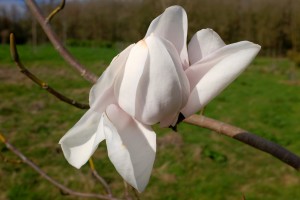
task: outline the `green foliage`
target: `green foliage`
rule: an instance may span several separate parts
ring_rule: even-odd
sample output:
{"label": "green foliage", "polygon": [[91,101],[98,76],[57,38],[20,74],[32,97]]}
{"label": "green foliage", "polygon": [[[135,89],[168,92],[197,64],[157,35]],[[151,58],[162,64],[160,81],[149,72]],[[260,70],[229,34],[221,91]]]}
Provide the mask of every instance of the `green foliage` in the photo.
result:
{"label": "green foliage", "polygon": [[[141,199],[181,199],[222,200],[242,199],[242,193],[248,199],[280,200],[285,199],[300,199],[300,178],[299,173],[268,155],[231,139],[208,130],[182,123],[178,128],[179,133],[175,133],[168,129],[161,129],[155,126],[158,137],[158,146],[155,164],[149,185],[141,195]],[[0,129],[11,142],[52,177],[75,190],[104,193],[103,188],[91,176],[87,165],[79,170],[73,168],[65,160],[58,144],[59,139],[77,122],[84,112],[59,101],[54,97],[42,90],[21,74],[9,58],[9,51],[8,46],[1,46],[0,51],[0,93],[1,97],[0,110]],[[236,125],[280,144],[300,155],[300,130],[299,123],[300,103],[299,82],[290,82],[287,73],[290,69],[290,61],[286,59],[277,59],[275,71],[272,67],[273,59],[262,57],[256,59],[250,67],[231,85],[219,96],[209,104],[205,110],[205,115]],[[87,102],[89,90],[91,85],[66,64],[49,45],[43,45],[34,50],[29,46],[20,46],[20,56],[28,68],[64,94],[81,102]],[[78,198],[64,196],[54,187],[24,164],[17,164],[7,163],[0,160],[0,199],[22,200],[27,199],[61,200]],[[71,52],[93,72],[100,74],[117,53],[118,49],[99,47],[90,48],[82,47],[70,47]],[[123,196],[123,182],[108,159],[105,144],[101,143],[94,156],[97,170],[110,184],[116,195]],[[18,159],[0,143],[1,154],[10,159]],[[295,71],[299,76],[299,68]]]}

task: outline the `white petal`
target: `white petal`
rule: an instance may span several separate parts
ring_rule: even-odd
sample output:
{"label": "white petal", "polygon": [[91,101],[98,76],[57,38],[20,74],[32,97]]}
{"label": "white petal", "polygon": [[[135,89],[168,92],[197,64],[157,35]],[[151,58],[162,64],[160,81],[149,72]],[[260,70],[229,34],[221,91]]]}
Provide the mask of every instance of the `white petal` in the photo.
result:
{"label": "white petal", "polygon": [[[211,53],[194,64],[188,68],[185,72],[189,80],[191,90],[195,89],[194,88],[209,70],[210,70],[217,64],[225,59],[230,56],[235,55],[237,56],[237,62],[239,59],[238,57],[240,52],[244,50],[251,49],[255,48],[256,50],[259,46],[247,41],[241,41],[243,42],[239,42],[227,45]],[[236,61],[233,65],[239,65]],[[224,70],[228,70],[225,67]]]}
{"label": "white petal", "polygon": [[154,163],[156,150],[156,135],[150,126],[144,125],[133,119],[117,106],[115,105],[110,105],[106,110],[107,115],[104,115],[104,130],[107,144],[108,156],[118,172],[123,178],[127,182],[140,192],[143,191],[148,183]]}
{"label": "white petal", "polygon": [[166,116],[172,116],[178,113],[180,109],[184,106],[188,98],[189,92],[189,84],[186,76],[181,66],[178,54],[173,45],[166,40],[154,36],[150,36],[136,45],[132,50],[127,61],[124,72],[121,77],[117,78],[115,90],[120,107],[133,117],[145,124],[152,125],[163,120]]}
{"label": "white petal", "polygon": [[185,117],[187,117],[193,114],[202,108],[208,103],[216,96],[235,79],[238,75],[244,71],[260,50],[260,46],[249,42],[241,42],[245,45],[239,45],[235,52],[233,50],[230,55],[227,55],[220,61],[210,70],[203,76],[196,86],[192,91],[187,104],[183,110],[181,111]]}
{"label": "white petal", "polygon": [[203,29],[199,31],[192,37],[192,38],[188,46],[188,52],[190,64],[191,65],[199,61],[203,58],[220,48],[224,46],[225,46],[225,44],[218,34],[214,31],[211,29]]}
{"label": "white petal", "polygon": [[115,79],[117,75],[123,68],[125,64],[129,54],[131,50],[134,45],[131,45],[128,47],[113,59],[111,63],[107,69],[106,69],[98,80],[96,84],[94,85],[90,91],[89,102],[90,100],[90,107],[96,111],[100,113],[104,112],[105,108],[110,104],[114,103],[116,101],[114,97],[113,87]]}
{"label": "white petal", "polygon": [[119,105],[128,113],[135,117],[136,107],[136,102],[138,99],[136,98],[139,85],[143,75],[145,66],[148,61],[148,49],[146,44],[144,40],[141,40],[133,47],[130,53],[125,66],[122,71],[116,79],[114,87],[115,95],[118,100]]}
{"label": "white petal", "polygon": [[185,70],[189,65],[187,50],[186,44],[187,36],[187,25],[188,25],[186,12],[185,11],[182,7],[178,6],[172,6],[168,8],[163,13],[152,21],[149,27],[145,37],[147,37],[153,34],[155,35],[163,38],[170,41],[176,48],[180,56],[183,66]]}
{"label": "white petal", "polygon": [[87,162],[98,146],[99,143],[105,139],[104,133],[101,130],[102,123],[100,119],[102,115],[90,109],[83,116],[61,139],[59,142],[62,148],[65,157],[70,164],[75,167],[79,168]]}

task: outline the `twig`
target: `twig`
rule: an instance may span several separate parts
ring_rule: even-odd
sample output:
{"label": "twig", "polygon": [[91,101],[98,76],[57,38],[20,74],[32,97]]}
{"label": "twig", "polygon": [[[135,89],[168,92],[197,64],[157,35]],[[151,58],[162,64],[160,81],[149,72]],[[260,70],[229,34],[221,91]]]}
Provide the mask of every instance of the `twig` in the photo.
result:
{"label": "twig", "polygon": [[123,179],[124,187],[124,198],[127,200],[132,200],[132,199],[129,193],[128,187],[129,187],[126,181],[124,180]]}
{"label": "twig", "polygon": [[93,175],[102,185],[106,191],[108,195],[108,196],[112,197],[112,193],[110,188],[106,181],[105,180],[105,179],[100,176],[96,170],[95,167],[92,157],[91,159],[90,157],[89,162],[90,168]]}
{"label": "twig", "polygon": [[47,18],[46,17],[45,23],[49,23],[54,16],[60,11],[64,8],[65,4],[65,0],[61,0],[61,2],[59,6],[51,12]]}
{"label": "twig", "polygon": [[[80,72],[81,76],[85,78],[87,80],[93,83],[95,83],[98,79],[96,75],[87,70],[83,65],[78,62],[64,46],[50,25],[42,14],[35,1],[33,0],[25,0],[26,5],[28,6],[31,11],[33,15],[37,20],[46,34],[49,39],[55,48],[59,53],[65,60],[68,63],[73,67]],[[56,11],[53,16],[58,12],[59,11]]]}
{"label": "twig", "polygon": [[75,191],[63,185],[48,175],[42,170],[34,163],[30,160],[15,147],[5,139],[5,137],[0,132],[0,141],[5,144],[6,147],[12,152],[16,155],[25,163],[32,168],[44,178],[52,184],[58,188],[63,192],[63,194],[76,196],[88,198],[93,198],[111,200],[118,200],[114,198],[108,196],[91,193],[84,193]]}
{"label": "twig", "polygon": [[235,139],[239,141],[249,145],[264,152],[268,153],[287,164],[294,168],[298,171],[300,171],[300,157],[291,152],[277,144],[267,140],[261,137],[240,128],[218,121],[204,116],[196,115],[192,115],[192,116],[182,121],[187,123],[195,125],[215,131],[219,133]]}
{"label": "twig", "polygon": [[25,67],[22,63],[19,57],[15,42],[14,34],[12,32],[10,35],[10,44],[11,54],[13,59],[16,64],[20,69],[20,71],[38,85],[56,97],[60,100],[76,107],[82,109],[88,109],[89,107],[89,105],[80,103],[65,96],[58,92],[47,84],[47,83],[43,81],[37,77],[33,74],[27,69]]}
{"label": "twig", "polygon": [[134,195],[137,200],[141,200],[140,199],[139,195],[136,189],[132,187],[131,188]]}

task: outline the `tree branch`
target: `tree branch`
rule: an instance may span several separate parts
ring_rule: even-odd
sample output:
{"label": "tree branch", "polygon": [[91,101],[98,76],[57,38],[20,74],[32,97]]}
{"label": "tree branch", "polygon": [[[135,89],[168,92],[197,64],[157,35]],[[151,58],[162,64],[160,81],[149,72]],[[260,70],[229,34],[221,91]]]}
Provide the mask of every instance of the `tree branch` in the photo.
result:
{"label": "tree branch", "polygon": [[56,97],[60,100],[76,107],[82,109],[88,109],[89,107],[89,105],[80,103],[65,96],[58,92],[47,84],[47,83],[43,81],[37,77],[33,74],[27,69],[25,67],[22,63],[19,57],[15,42],[14,34],[12,32],[10,35],[10,45],[11,55],[14,61],[18,67],[19,67],[21,72],[38,85],[42,88],[46,90],[50,93]]}
{"label": "tree branch", "polygon": [[45,23],[47,23],[48,24],[55,15],[64,8],[65,4],[65,0],[61,0],[61,2],[59,6],[51,12],[47,18],[46,17]]}
{"label": "tree branch", "polygon": [[105,179],[100,176],[96,170],[95,167],[92,157],[89,159],[89,163],[91,171],[93,175],[102,185],[106,191],[109,196],[112,197],[112,193],[110,188],[106,181],[105,180]]}
{"label": "tree branch", "polygon": [[267,140],[261,137],[240,128],[203,116],[197,115],[193,115],[183,121],[187,123],[205,128],[209,129],[237,140],[241,142],[249,145],[264,152],[268,153],[285,163],[296,169],[298,171],[300,171],[300,157],[291,152],[277,144]]}
{"label": "tree branch", "polygon": [[[82,77],[91,82],[94,83],[97,81],[98,77],[94,74],[89,71],[73,57],[70,53],[64,46],[58,37],[55,33],[52,28],[48,22],[42,14],[35,1],[33,0],[25,0],[26,5],[28,6],[31,11],[33,15],[37,20],[46,34],[49,39],[55,48],[59,53],[65,60],[68,63],[78,71],[79,71]],[[54,11],[51,13],[54,13],[52,17],[51,18],[59,11]]]}
{"label": "tree branch", "polygon": [[118,200],[109,196],[102,195],[91,193],[84,193],[75,191],[63,185],[48,175],[42,170],[34,163],[30,160],[15,147],[10,143],[7,141],[3,134],[0,133],[0,141],[5,144],[5,145],[10,151],[16,155],[25,163],[33,169],[45,179],[51,183],[53,185],[58,188],[66,195],[70,195],[88,198],[93,198],[109,200]]}

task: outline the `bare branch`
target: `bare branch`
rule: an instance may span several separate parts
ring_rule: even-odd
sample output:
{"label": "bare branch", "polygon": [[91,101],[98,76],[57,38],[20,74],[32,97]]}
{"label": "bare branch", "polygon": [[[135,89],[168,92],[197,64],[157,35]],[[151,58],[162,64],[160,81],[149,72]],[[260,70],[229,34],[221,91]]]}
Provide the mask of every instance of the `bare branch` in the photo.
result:
{"label": "bare branch", "polygon": [[124,198],[127,200],[132,200],[132,199],[129,193],[128,187],[129,187],[126,181],[124,180],[123,179],[124,187]]}
{"label": "bare branch", "polygon": [[123,179],[124,189],[124,193],[123,195],[126,200],[132,200],[137,199],[135,200],[140,200],[139,194],[138,194],[136,189],[130,185],[124,180]]}
{"label": "bare branch", "polygon": [[60,5],[51,12],[47,18],[46,17],[45,23],[49,23],[54,16],[60,11],[64,8],[65,4],[65,0],[61,0],[61,1]]}
{"label": "bare branch", "polygon": [[33,0],[25,0],[26,5],[28,6],[31,11],[33,15],[37,20],[46,34],[49,39],[55,48],[59,53],[65,60],[68,63],[78,71],[79,71],[82,77],[91,82],[94,83],[98,80],[97,76],[89,71],[73,57],[70,53],[64,46],[58,37],[55,33],[50,25],[42,14],[35,1]]}
{"label": "bare branch", "polygon": [[261,137],[240,128],[218,121],[204,116],[196,115],[192,115],[192,116],[182,121],[187,123],[195,125],[215,131],[219,133],[235,139],[239,141],[249,145],[264,152],[268,153],[287,164],[294,168],[298,171],[300,171],[300,157],[291,152],[277,144],[267,140]]}
{"label": "bare branch", "polygon": [[112,197],[112,193],[110,188],[106,181],[105,180],[105,179],[100,176],[96,170],[95,167],[92,157],[89,160],[90,169],[91,169],[93,175],[102,185],[106,191],[108,195],[108,196]]}
{"label": "bare branch", "polygon": [[48,175],[34,163],[30,160],[15,147],[5,139],[5,137],[0,132],[0,141],[5,144],[6,147],[13,153],[18,156],[21,160],[33,169],[38,173],[45,179],[58,188],[63,192],[63,194],[76,196],[88,198],[93,198],[109,200],[118,200],[114,198],[108,196],[91,193],[84,193],[75,191],[63,185]]}
{"label": "bare branch", "polygon": [[10,35],[10,48],[12,57],[16,64],[20,69],[20,71],[38,85],[49,92],[51,94],[58,98],[60,100],[76,107],[82,109],[88,109],[89,107],[89,105],[80,103],[65,96],[58,92],[47,84],[47,83],[43,81],[37,77],[33,74],[27,69],[25,67],[21,62],[20,58],[19,57],[15,42],[14,34],[12,32]]}

